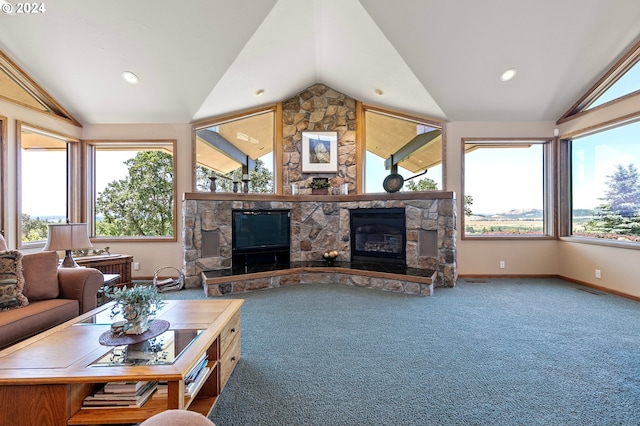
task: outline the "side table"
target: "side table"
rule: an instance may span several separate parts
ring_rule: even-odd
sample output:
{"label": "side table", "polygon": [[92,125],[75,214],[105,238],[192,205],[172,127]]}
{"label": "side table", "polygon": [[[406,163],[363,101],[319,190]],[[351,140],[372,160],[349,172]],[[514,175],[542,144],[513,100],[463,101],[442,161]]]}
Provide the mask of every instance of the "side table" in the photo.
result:
{"label": "side table", "polygon": [[132,281],[131,270],[133,259],[133,255],[117,254],[113,254],[109,255],[102,255],[79,257],[74,258],[79,265],[85,267],[98,269],[104,274],[119,274],[120,278],[114,283],[119,286],[130,286]]}
{"label": "side table", "polygon": [[[117,285],[117,281],[121,278],[119,274],[103,274],[103,280],[104,278],[103,286],[107,286],[111,287],[115,285]],[[97,306],[101,306],[102,305],[107,301],[104,295],[101,291],[97,296]]]}

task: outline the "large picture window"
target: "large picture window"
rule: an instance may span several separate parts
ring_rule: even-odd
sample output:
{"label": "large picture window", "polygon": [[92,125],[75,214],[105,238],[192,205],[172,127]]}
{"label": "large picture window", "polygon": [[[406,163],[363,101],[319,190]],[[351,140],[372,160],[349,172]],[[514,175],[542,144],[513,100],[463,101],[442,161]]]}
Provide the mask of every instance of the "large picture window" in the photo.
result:
{"label": "large picture window", "polygon": [[464,139],[463,143],[464,147],[463,172],[464,176],[463,189],[464,196],[463,221],[463,237],[506,238],[525,238],[550,236],[552,232],[551,192],[550,185],[551,170],[550,161],[552,154],[550,140],[519,140],[515,139],[483,140]]}
{"label": "large picture window", "polygon": [[176,227],[175,219],[176,215],[175,148],[175,141],[88,141],[88,162],[92,177],[89,195],[92,202],[90,206],[90,217],[92,236],[97,239],[104,238],[175,239]]}
{"label": "large picture window", "polygon": [[571,235],[585,237],[628,242],[640,242],[640,120],[635,122],[574,138],[569,141],[571,166]]}
{"label": "large picture window", "polygon": [[74,185],[73,160],[73,155],[76,150],[78,141],[55,133],[20,123],[18,127],[19,131],[19,143],[18,168],[20,172],[18,182],[18,222],[19,244],[21,248],[36,247],[44,244],[48,235],[48,224],[65,223],[67,219],[73,220],[71,209]]}

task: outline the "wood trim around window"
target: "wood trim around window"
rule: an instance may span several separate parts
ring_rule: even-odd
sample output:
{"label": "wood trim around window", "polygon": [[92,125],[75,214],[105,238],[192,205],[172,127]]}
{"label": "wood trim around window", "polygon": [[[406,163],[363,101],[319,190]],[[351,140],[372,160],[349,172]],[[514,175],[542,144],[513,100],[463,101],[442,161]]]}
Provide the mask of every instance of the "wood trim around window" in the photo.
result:
{"label": "wood trim around window", "polygon": [[[145,145],[150,145],[171,144],[174,176],[173,185],[173,211],[172,236],[130,236],[108,237],[91,235],[91,242],[173,242],[178,241],[177,231],[178,233],[178,204],[180,204],[180,199],[178,199],[178,168],[177,139],[115,139],[99,140],[83,140],[85,161],[89,161],[89,157],[91,157],[91,147],[108,144],[117,147],[118,144],[125,145],[132,147],[138,146],[143,149]],[[95,218],[88,215],[92,216],[95,209],[93,205],[92,188],[87,187],[85,192],[86,202],[86,215],[83,219],[90,224],[90,230],[94,229],[95,225],[93,222]],[[91,168],[86,169],[96,173],[93,169],[94,165],[92,164]],[[89,186],[89,176],[87,175],[85,180]],[[90,185],[94,185],[93,179],[91,179]]]}
{"label": "wood trim around window", "polygon": [[572,119],[613,104],[633,96],[640,94],[640,89],[620,97],[612,100],[592,109],[585,109],[596,100],[614,84],[631,68],[640,61],[640,41],[639,41],[627,52],[581,97],[558,119],[556,124],[561,124]]}
{"label": "wood trim around window", "polygon": [[67,218],[72,222],[80,220],[79,213],[79,205],[81,197],[79,193],[79,186],[80,172],[78,168],[80,161],[80,139],[65,134],[50,130],[44,127],[17,120],[16,125],[15,168],[16,172],[15,185],[15,203],[16,219],[15,230],[16,246],[18,249],[44,246],[44,243],[32,244],[24,244],[22,241],[22,222],[20,219],[22,212],[22,157],[21,153],[23,128],[28,128],[52,138],[58,139],[70,145],[67,151],[67,205],[66,212]]}

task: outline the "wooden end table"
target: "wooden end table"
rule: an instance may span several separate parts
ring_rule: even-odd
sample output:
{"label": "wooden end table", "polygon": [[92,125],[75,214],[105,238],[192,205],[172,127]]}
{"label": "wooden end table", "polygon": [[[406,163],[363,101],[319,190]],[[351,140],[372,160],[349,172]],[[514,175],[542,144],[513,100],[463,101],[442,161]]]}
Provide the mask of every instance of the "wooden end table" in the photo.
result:
{"label": "wooden end table", "polygon": [[119,286],[125,285],[130,286],[132,281],[132,277],[131,268],[133,260],[133,256],[124,254],[111,254],[107,255],[100,255],[80,257],[74,258],[77,264],[85,267],[98,269],[104,274],[119,274],[120,277],[115,284]]}

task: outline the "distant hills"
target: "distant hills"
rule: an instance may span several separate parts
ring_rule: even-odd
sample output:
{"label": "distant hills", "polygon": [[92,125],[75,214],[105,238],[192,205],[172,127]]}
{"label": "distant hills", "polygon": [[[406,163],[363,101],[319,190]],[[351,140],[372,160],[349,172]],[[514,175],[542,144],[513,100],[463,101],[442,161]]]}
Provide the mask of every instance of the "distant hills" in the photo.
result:
{"label": "distant hills", "polygon": [[[513,209],[502,213],[486,214],[472,214],[472,218],[476,220],[494,220],[498,219],[511,220],[542,220],[543,216],[543,209],[520,208],[522,209]],[[593,209],[573,209],[573,217],[592,217],[594,214]]]}

